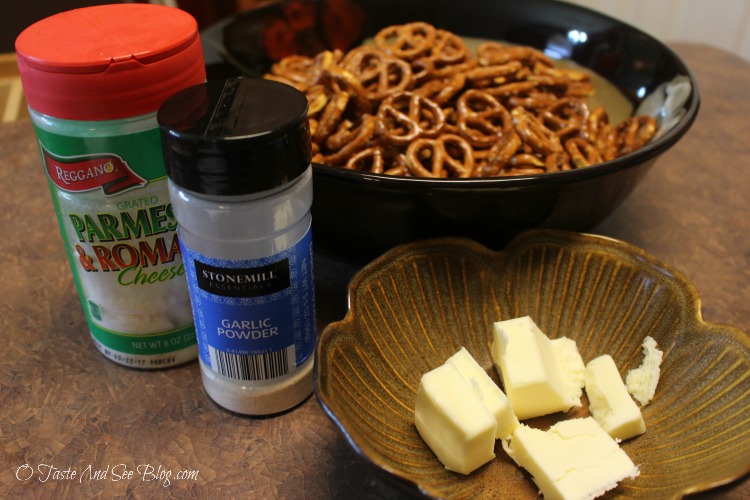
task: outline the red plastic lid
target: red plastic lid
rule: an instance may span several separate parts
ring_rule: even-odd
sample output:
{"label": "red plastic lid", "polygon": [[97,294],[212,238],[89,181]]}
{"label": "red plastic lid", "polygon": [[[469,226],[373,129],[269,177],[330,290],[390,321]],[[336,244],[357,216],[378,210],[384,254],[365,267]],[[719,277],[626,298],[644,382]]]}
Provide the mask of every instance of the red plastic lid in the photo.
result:
{"label": "red plastic lid", "polygon": [[30,107],[43,114],[58,118],[87,121],[120,119],[155,112],[166,99],[178,91],[205,81],[205,65],[196,21],[189,13],[175,8],[150,4],[111,4],[71,10],[44,19],[28,27],[15,39],[20,73],[25,95]]}

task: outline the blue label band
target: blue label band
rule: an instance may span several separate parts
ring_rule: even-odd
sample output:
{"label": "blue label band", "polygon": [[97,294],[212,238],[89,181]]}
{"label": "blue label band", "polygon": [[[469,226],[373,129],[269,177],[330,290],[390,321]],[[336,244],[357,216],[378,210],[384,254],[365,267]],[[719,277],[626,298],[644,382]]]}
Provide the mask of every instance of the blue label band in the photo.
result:
{"label": "blue label band", "polygon": [[210,258],[195,252],[181,242],[194,317],[200,357],[204,363],[220,374],[238,380],[267,380],[288,374],[303,363],[314,353],[316,334],[311,232],[309,228],[304,237],[289,249],[269,257],[249,260],[231,260]]}

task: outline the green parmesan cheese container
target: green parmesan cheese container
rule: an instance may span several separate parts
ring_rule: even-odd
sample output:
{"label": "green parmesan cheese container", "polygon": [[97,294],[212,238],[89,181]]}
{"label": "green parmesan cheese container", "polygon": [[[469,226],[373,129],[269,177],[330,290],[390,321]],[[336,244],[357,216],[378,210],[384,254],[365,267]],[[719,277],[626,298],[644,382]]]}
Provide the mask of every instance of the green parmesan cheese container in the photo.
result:
{"label": "green parmesan cheese container", "polygon": [[16,46],[20,74],[62,237],[93,342],[103,355],[119,364],[142,369],[166,368],[196,359],[196,340],[184,268],[167,183],[156,113],[162,102],[177,91],[205,81],[205,67],[196,21],[191,15],[179,9],[149,4],[114,4],[77,9],[57,14],[31,25],[17,37]]}

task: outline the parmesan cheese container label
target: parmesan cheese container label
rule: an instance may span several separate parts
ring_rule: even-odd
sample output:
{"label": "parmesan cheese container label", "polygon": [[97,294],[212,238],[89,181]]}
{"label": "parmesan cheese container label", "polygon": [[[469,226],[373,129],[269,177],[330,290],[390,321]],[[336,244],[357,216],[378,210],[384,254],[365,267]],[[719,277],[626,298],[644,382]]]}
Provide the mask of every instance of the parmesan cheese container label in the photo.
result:
{"label": "parmesan cheese container label", "polygon": [[68,258],[94,343],[105,356],[121,364],[138,368],[156,368],[176,365],[193,359],[198,355],[185,273],[164,168],[158,129],[149,129],[127,134],[99,135],[92,137],[72,137],[36,127],[40,151]]}

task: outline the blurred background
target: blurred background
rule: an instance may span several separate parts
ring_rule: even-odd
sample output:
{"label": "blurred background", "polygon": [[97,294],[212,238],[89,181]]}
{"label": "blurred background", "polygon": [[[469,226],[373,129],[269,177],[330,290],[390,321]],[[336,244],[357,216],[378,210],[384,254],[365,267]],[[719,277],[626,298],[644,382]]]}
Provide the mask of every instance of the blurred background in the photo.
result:
{"label": "blurred background", "polygon": [[750,0],[622,0],[618,1],[606,0],[569,0],[569,2],[585,6],[629,23],[663,41],[694,41],[718,47],[750,60]]}
{"label": "blurred background", "polygon": [[[750,61],[750,0],[587,0],[568,0],[620,19],[633,25],[663,41],[689,41],[708,44],[726,50]],[[25,116],[25,104],[17,73],[14,52],[14,40],[26,26],[55,13],[86,6],[110,3],[117,0],[33,0],[26,2],[3,0],[0,4],[0,103],[1,121],[12,121]],[[202,30],[212,26],[232,15],[274,0],[152,0],[152,2],[181,8],[191,13],[197,20]]]}

